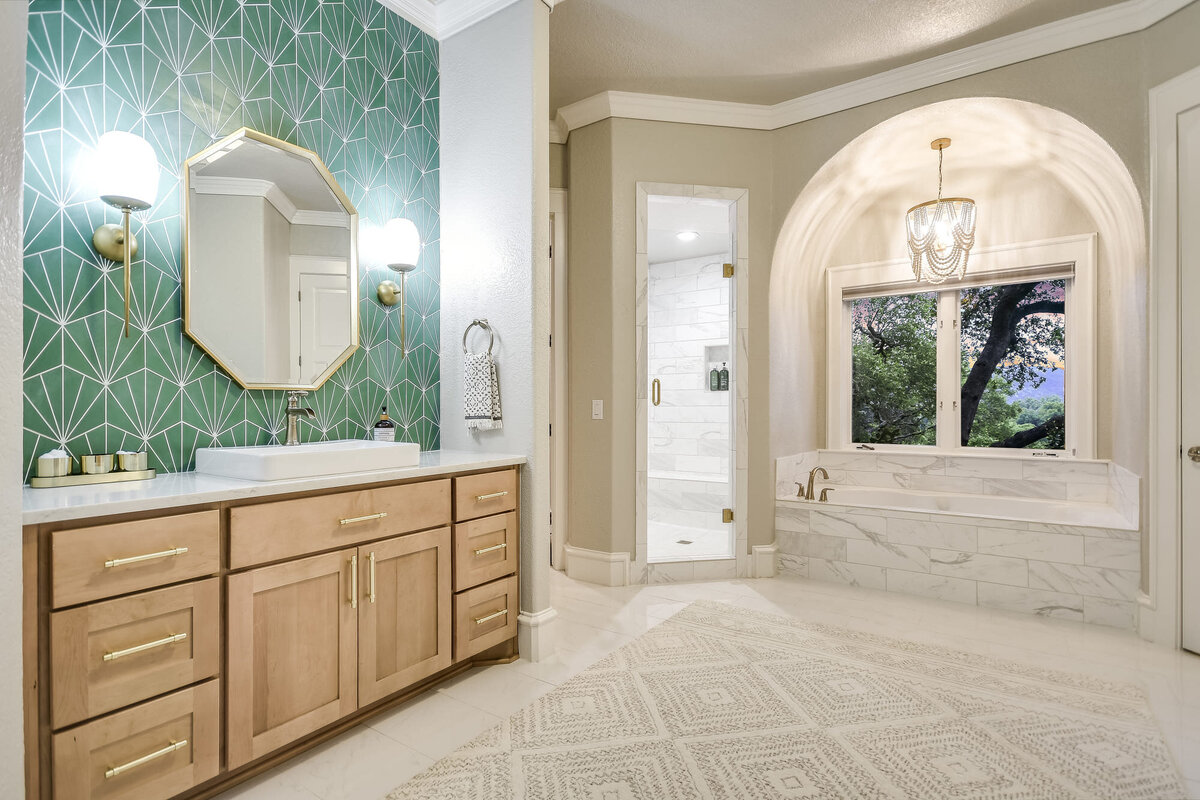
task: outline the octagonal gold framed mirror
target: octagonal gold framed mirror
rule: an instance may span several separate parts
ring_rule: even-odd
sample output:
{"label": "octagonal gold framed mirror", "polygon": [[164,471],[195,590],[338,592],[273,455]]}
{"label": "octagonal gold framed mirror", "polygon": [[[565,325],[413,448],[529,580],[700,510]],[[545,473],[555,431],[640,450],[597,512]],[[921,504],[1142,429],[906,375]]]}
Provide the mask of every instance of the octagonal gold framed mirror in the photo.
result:
{"label": "octagonal gold framed mirror", "polygon": [[184,331],[235,380],[247,389],[313,390],[320,387],[359,346],[357,235],[359,214],[318,154],[301,147],[244,127],[187,159],[182,170]]}

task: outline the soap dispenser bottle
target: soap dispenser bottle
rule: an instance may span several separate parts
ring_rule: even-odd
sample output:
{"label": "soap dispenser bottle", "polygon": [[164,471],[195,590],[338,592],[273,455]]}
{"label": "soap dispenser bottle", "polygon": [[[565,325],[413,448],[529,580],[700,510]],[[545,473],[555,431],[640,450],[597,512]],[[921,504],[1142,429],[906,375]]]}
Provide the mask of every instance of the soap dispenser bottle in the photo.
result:
{"label": "soap dispenser bottle", "polygon": [[729,382],[730,374],[725,362],[723,362],[722,367],[719,373],[719,391],[729,391]]}
{"label": "soap dispenser bottle", "polygon": [[720,390],[720,376],[719,371],[715,365],[709,373],[709,390],[715,392]]}
{"label": "soap dispenser bottle", "polygon": [[395,442],[395,423],[391,421],[388,415],[386,405],[382,407],[378,422],[375,425],[373,429],[373,437],[374,441],[389,442]]}

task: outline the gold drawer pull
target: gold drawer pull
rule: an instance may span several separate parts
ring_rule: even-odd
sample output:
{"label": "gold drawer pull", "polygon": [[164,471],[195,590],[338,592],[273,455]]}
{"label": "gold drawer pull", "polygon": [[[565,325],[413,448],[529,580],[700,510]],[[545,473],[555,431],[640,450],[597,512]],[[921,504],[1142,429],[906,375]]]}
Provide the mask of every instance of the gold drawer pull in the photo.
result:
{"label": "gold drawer pull", "polygon": [[104,561],[104,568],[111,568],[163,558],[171,557],[188,553],[188,547],[175,547],[168,550],[131,557],[111,559]]}
{"label": "gold drawer pull", "polygon": [[491,552],[507,548],[507,543],[503,542],[489,547],[474,550],[474,555],[479,556]]}
{"label": "gold drawer pull", "polygon": [[386,518],[389,514],[386,512],[378,512],[380,513],[371,514],[357,517],[341,519],[339,523],[343,526]]}
{"label": "gold drawer pull", "polygon": [[478,502],[494,499],[506,496],[510,493],[507,490],[500,491],[476,496],[475,499]]}
{"label": "gold drawer pull", "polygon": [[154,760],[170,754],[182,749],[188,745],[188,739],[173,740],[165,747],[121,765],[107,769],[104,774],[105,779],[116,777],[127,771],[143,765]]}
{"label": "gold drawer pull", "polygon": [[171,634],[164,638],[125,649],[107,652],[103,655],[102,660],[105,662],[110,662],[121,658],[179,642],[186,640],[189,637],[187,633]]}
{"label": "gold drawer pull", "polygon": [[506,608],[482,617],[474,619],[475,624],[480,625],[484,624],[492,620],[505,615],[508,613],[508,609]]}

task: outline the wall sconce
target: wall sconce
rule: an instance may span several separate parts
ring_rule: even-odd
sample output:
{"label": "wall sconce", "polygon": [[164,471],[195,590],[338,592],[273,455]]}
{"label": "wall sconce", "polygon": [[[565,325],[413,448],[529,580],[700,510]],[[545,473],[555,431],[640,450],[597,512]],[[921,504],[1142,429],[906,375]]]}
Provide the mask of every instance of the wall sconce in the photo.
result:
{"label": "wall sconce", "polygon": [[404,218],[392,218],[384,227],[382,244],[386,255],[387,267],[400,274],[400,283],[390,280],[382,281],[377,288],[377,296],[382,304],[389,307],[399,304],[400,308],[401,348],[401,356],[406,357],[405,288],[407,274],[415,269],[421,250],[421,241],[417,227],[412,221]]}
{"label": "wall sconce", "polygon": [[100,255],[114,262],[124,261],[124,336],[129,337],[131,271],[130,262],[138,248],[136,239],[130,234],[129,225],[130,212],[148,209],[156,198],[159,176],[159,169],[156,156],[150,144],[135,134],[119,131],[111,131],[102,135],[98,143],[96,160],[98,193],[101,200],[121,211],[123,216],[122,224],[103,224],[96,229],[93,238],[93,246]]}

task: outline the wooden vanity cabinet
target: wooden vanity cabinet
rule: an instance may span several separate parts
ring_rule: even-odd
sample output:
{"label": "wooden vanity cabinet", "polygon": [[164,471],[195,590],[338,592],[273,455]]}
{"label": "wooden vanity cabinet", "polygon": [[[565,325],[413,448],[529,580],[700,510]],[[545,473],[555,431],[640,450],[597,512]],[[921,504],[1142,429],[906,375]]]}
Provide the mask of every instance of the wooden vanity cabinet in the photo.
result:
{"label": "wooden vanity cabinet", "polygon": [[352,601],[358,551],[349,549],[261,568],[229,576],[227,580],[227,765],[233,769],[297,740],[357,710],[357,612]]}
{"label": "wooden vanity cabinet", "polygon": [[516,659],[519,481],[516,467],[300,495],[241,501],[25,528],[25,596],[27,800],[197,800],[210,797],[478,663]]}

